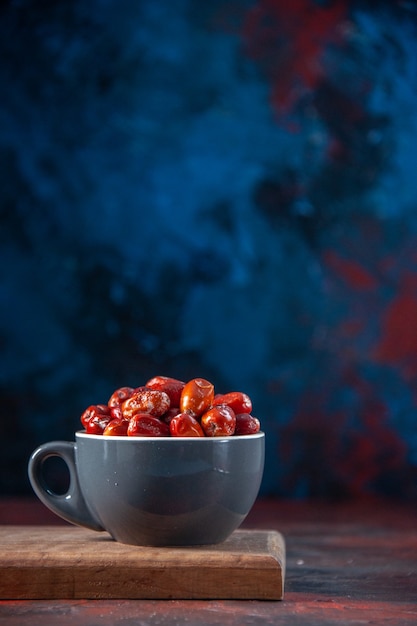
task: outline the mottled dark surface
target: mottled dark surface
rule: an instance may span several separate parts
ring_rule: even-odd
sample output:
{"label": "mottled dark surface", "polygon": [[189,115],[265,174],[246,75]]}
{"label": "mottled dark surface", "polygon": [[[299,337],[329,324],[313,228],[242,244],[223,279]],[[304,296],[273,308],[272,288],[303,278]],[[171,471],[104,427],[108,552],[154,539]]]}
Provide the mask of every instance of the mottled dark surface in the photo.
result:
{"label": "mottled dark surface", "polygon": [[[144,600],[128,601],[0,601],[0,622],[12,626],[23,626],[41,621],[43,625],[82,626],[126,624],[173,625],[188,623],[207,626],[235,624],[250,625],[266,625],[287,624],[317,626],[384,624],[400,626],[414,626],[417,619],[416,586],[417,554],[416,507],[387,500],[363,500],[329,504],[319,500],[289,501],[266,499],[257,502],[245,525],[250,528],[274,529],[283,532],[288,550],[284,601],[148,601]],[[0,523],[25,524],[44,524],[57,523],[57,518],[36,502],[4,498],[0,503]]]}
{"label": "mottled dark surface", "polygon": [[232,0],[196,3],[189,0],[94,0],[90,1],[7,0],[0,5],[0,77],[3,87],[0,102],[0,366],[1,452],[0,493],[29,493],[26,469],[27,456],[37,444],[50,439],[68,439],[79,426],[79,415],[88,404],[106,401],[116,386],[141,384],[153,374],[211,378],[219,391],[240,389],[250,394],[267,436],[267,460],[262,493],[290,497],[384,494],[411,500],[417,496],[416,384],[417,380],[417,179],[415,172],[417,129],[417,6],[415,2]]}

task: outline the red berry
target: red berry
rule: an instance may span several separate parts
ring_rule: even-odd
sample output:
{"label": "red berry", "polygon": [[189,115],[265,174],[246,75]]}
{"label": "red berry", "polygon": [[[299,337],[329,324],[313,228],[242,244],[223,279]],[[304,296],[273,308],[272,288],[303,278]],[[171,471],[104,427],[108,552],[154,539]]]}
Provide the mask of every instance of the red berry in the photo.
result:
{"label": "red berry", "polygon": [[189,412],[197,417],[201,415],[212,405],[214,398],[214,386],[207,380],[200,378],[195,378],[186,383],[182,392],[179,406],[182,413],[183,412]]}
{"label": "red berry", "polygon": [[157,390],[149,389],[143,387],[136,390],[130,398],[123,402],[122,407],[122,414],[125,419],[129,419],[137,413],[149,413],[156,417],[162,416],[170,407],[170,401],[169,397],[165,392]]}
{"label": "red berry", "polygon": [[119,406],[134,393],[135,389],[132,387],[121,387],[113,392],[111,396],[108,401],[108,407],[115,407]]}
{"label": "red berry", "polygon": [[96,405],[90,405],[83,413],[80,418],[82,424],[86,430],[88,424],[93,417],[98,418],[108,417],[110,420],[110,410],[108,406],[101,404]]}
{"label": "red berry", "polygon": [[156,417],[148,413],[137,413],[130,419],[127,431],[128,436],[132,437],[139,436],[165,437],[170,435],[169,427],[167,424]]}
{"label": "red berry", "polygon": [[169,396],[171,402],[171,406],[175,407],[179,406],[181,394],[185,384],[184,382],[173,378],[162,376],[157,376],[152,378],[147,382],[145,386],[149,388],[158,390],[163,391]]}
{"label": "red berry", "polygon": [[102,416],[96,415],[90,419],[85,429],[87,434],[93,434],[102,435],[104,430],[108,424],[111,420],[111,416]]}
{"label": "red berry", "polygon": [[235,435],[243,435],[256,434],[260,429],[260,424],[259,420],[255,417],[246,413],[236,414],[236,422]]}
{"label": "red berry", "polygon": [[252,409],[252,403],[250,397],[246,394],[242,392],[230,392],[225,394],[217,394],[214,398],[213,405],[217,406],[222,404],[231,407],[235,414],[242,413],[251,413]]}
{"label": "red berry", "polygon": [[107,425],[103,432],[103,436],[126,436],[129,424],[128,420],[120,419],[112,419]]}
{"label": "red berry", "polygon": [[174,437],[205,437],[204,433],[199,423],[191,414],[187,413],[179,413],[178,415],[174,416],[171,420],[169,425],[170,429],[170,434]]}
{"label": "red berry", "polygon": [[201,418],[201,425],[206,436],[214,437],[221,436],[230,436],[235,433],[236,417],[232,409],[226,405],[221,405],[213,407],[203,414]]}

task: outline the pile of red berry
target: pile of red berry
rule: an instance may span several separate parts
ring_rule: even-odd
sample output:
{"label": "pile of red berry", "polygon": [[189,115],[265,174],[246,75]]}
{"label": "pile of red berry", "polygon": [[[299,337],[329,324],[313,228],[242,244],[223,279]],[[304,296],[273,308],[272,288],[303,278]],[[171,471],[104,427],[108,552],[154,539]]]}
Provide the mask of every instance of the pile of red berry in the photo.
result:
{"label": "pile of red berry", "polygon": [[187,382],[164,376],[156,376],[147,381],[145,385],[137,388],[123,387],[114,391],[107,404],[90,405],[80,417],[86,433],[107,436],[138,436],[211,437],[256,434],[260,429],[260,421],[251,415],[252,403],[248,395],[238,391],[215,395],[213,384],[204,378],[195,378]]}

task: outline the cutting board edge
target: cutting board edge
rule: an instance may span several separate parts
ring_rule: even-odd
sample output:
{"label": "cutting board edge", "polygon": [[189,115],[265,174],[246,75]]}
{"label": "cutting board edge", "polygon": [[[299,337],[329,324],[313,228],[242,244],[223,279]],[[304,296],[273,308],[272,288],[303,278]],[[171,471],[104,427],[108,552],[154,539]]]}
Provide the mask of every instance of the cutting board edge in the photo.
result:
{"label": "cutting board edge", "polygon": [[[222,551],[222,546],[218,545],[213,551],[208,545],[202,549],[182,549],[177,552],[166,549],[157,549],[158,554],[189,554],[190,562],[185,564],[181,562],[164,564],[163,560],[151,563],[149,559],[144,561],[110,564],[63,561],[52,566],[43,564],[41,559],[34,560],[35,565],[25,567],[18,563],[11,565],[0,564],[0,599],[9,599],[199,599],[203,600],[221,599],[282,600],[284,593],[285,569],[285,540],[279,531],[239,529],[238,541],[249,539],[251,543],[259,541],[259,551],[251,552]],[[69,532],[69,536],[80,537],[83,533]],[[113,587],[116,570],[119,587]],[[148,554],[153,555],[153,549],[145,549]],[[115,549],[120,545],[111,542]],[[97,542],[92,542],[97,551]]]}

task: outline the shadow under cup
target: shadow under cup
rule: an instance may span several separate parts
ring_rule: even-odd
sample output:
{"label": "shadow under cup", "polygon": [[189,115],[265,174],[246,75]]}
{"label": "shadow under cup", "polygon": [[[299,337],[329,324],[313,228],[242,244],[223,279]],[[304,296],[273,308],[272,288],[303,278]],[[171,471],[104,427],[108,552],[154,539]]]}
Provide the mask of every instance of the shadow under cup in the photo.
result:
{"label": "shadow under cup", "polygon": [[[264,469],[264,432],[253,435],[211,438],[106,437],[77,432],[75,442],[49,442],[34,450],[29,461],[29,478],[35,492],[45,505],[67,521],[96,530],[106,530],[118,542],[139,545],[174,546],[214,544],[224,541],[242,522],[250,510],[258,494]],[[60,495],[52,493],[43,477],[42,464],[50,456],[59,456],[66,462],[70,475],[70,485],[67,493]]]}

